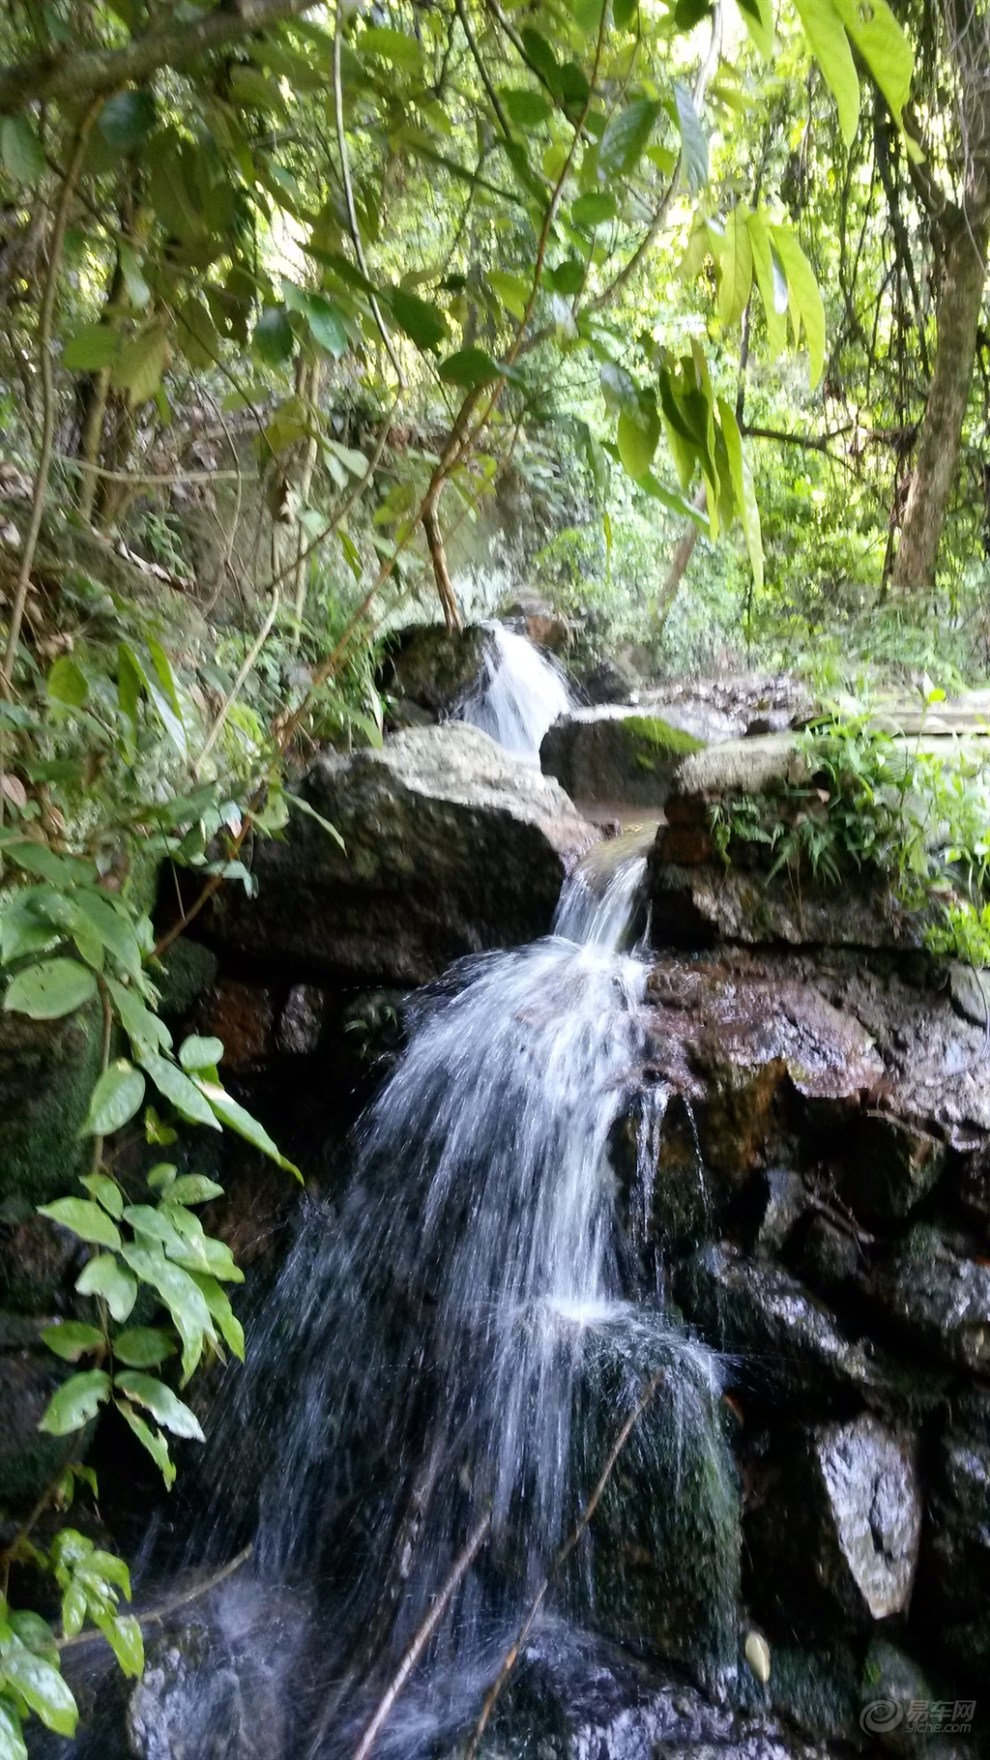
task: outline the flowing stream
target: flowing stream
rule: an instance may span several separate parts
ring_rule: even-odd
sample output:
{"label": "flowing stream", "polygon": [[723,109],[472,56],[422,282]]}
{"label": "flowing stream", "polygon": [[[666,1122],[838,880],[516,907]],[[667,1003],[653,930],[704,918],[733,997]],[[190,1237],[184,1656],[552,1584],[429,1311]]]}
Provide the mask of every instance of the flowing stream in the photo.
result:
{"label": "flowing stream", "polygon": [[490,637],[483,674],[461,707],[460,718],[482,729],[509,751],[538,767],[542,738],[557,718],[568,713],[573,705],[565,677],[555,663],[524,636],[494,620],[485,625]]}
{"label": "flowing stream", "polygon": [[[248,1363],[229,1373],[199,1477],[209,1494],[188,1541],[187,1565],[208,1573],[249,1541],[251,1558],[196,1604],[184,1637],[163,1643],[129,1709],[131,1740],[147,1759],[341,1760],[354,1755],[409,1646],[438,1607],[441,1615],[374,1741],[380,1760],[433,1760],[462,1753],[488,1688],[564,1538],[572,1533],[623,1423],[658,1373],[664,1381],[623,1456],[624,1482],[640,1487],[634,1511],[612,1486],[549,1596],[544,1633],[598,1621],[609,1597],[629,1598],[613,1560],[625,1534],[651,1564],[642,1614],[656,1623],[659,1561],[677,1544],[677,1511],[693,1497],[681,1574],[694,1597],[707,1566],[698,1508],[731,1496],[718,1416],[720,1381],[716,1360],[670,1321],[656,1269],[645,1266],[645,1222],[664,1096],[643,1083],[646,956],[639,943],[645,858],[634,841],[602,845],[565,885],[551,934],[527,947],[463,959],[409,1005],[406,1044],[357,1130],[337,1200],[306,1203],[289,1254],[249,1335]],[[534,750],[553,703],[523,713],[516,637],[503,631],[495,648],[511,662],[490,681],[486,712],[504,729],[514,716]],[[713,1605],[712,1654],[733,1651],[722,1615],[734,1599],[732,1569],[714,1545],[703,1592]],[[481,1753],[525,1757],[539,1753],[539,1717],[510,1710],[508,1727]],[[616,1165],[615,1131],[640,1111],[629,1190]],[[647,1753],[643,1734],[608,1755]],[[671,1620],[680,1618],[674,1571]]]}

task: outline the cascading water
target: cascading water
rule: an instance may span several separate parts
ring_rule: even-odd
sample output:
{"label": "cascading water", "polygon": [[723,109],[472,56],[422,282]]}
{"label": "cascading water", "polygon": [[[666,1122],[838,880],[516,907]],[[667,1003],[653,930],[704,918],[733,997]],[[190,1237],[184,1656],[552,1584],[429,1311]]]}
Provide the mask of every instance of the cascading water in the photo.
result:
{"label": "cascading water", "polygon": [[543,736],[558,717],[569,712],[572,704],[566,681],[560,669],[526,637],[493,620],[485,625],[490,637],[482,677],[460,708],[458,717],[480,728],[506,749],[530,763],[538,765]]}
{"label": "cascading water", "polygon": [[[631,1302],[638,1229],[622,1214],[609,1140],[641,1082],[646,959],[622,948],[632,932],[645,859],[618,851],[609,870],[586,868],[565,887],[552,935],[528,947],[464,960],[414,1003],[407,1046],[358,1130],[350,1179],[339,1208],[311,1205],[211,1437],[205,1477],[215,1494],[191,1544],[197,1565],[226,1556],[237,1521],[254,1537],[252,1563],[213,1596],[212,1633],[225,1632],[225,1669],[250,1677],[249,1703],[276,1692],[282,1721],[276,1744],[255,1749],[227,1705],[223,1753],[350,1757],[404,1649],[443,1593],[467,1538],[488,1520],[490,1532],[374,1744],[375,1755],[402,1760],[453,1754],[471,1725],[532,1592],[595,1482],[615,1432],[657,1370],[664,1371],[663,1422],[641,1426],[628,1457],[656,1500],[662,1486],[673,1503],[697,1463],[724,1488],[717,1413],[720,1384],[712,1356],[673,1329],[654,1291]],[[205,1753],[213,1700],[199,1683],[160,1703],[142,1687],[131,1719],[169,1720],[169,1743],[146,1743],[142,1753]],[[612,1542],[598,1562],[586,1535],[574,1574],[558,1586],[565,1606],[592,1611]],[[296,1682],[289,1730],[285,1732],[286,1673]],[[663,1497],[651,1522],[670,1525]]]}

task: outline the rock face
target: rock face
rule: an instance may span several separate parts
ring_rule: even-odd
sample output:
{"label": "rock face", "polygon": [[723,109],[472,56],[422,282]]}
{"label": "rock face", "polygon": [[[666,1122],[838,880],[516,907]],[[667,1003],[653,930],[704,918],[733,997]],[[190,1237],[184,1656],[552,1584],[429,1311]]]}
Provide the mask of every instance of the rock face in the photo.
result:
{"label": "rock face", "polygon": [[462,631],[448,631],[440,624],[414,624],[397,633],[390,643],[380,669],[378,684],[387,696],[398,699],[391,716],[393,726],[404,726],[420,721],[437,722],[450,716],[478,679],[482,669],[489,637],[483,626],[470,625]]}
{"label": "rock face", "polygon": [[290,972],[357,982],[411,985],[430,981],[461,955],[528,941],[548,931],[563,879],[598,835],[577,813],[560,787],[510,755],[474,727],[453,723],[446,727],[409,729],[391,738],[382,749],[319,759],[301,785],[304,798],[339,831],[344,848],[311,818],[294,817],[285,842],[259,845],[254,856],[261,892],[256,902],[225,898],[211,927],[221,942],[257,959],[280,962]]}
{"label": "rock face", "polygon": [[592,803],[611,803],[662,808],[682,758],[698,750],[701,742],[673,721],[628,708],[582,709],[552,725],[541,746],[541,766],[545,774],[555,777],[575,800]]}

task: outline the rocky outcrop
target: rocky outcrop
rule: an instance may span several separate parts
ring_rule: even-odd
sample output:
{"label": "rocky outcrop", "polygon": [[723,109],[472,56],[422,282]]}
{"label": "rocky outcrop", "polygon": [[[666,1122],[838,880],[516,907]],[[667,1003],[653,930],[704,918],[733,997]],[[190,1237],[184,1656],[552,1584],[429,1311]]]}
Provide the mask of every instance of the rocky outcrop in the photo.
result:
{"label": "rocky outcrop", "polygon": [[556,783],[541,776],[472,726],[454,724],[405,730],[378,749],[319,759],[299,789],[309,806],[336,829],[336,837],[311,817],[294,814],[284,842],[259,844],[253,855],[260,896],[255,901],[225,896],[210,926],[220,943],[262,962],[279,962],[283,975],[409,986],[430,981],[461,955],[528,941],[548,931],[564,876],[597,837]]}
{"label": "rocky outcrop", "polygon": [[543,773],[556,778],[576,801],[588,803],[662,808],[682,759],[699,749],[700,741],[676,722],[629,708],[582,709],[555,722],[543,739],[540,756]]}
{"label": "rocky outcrop", "polygon": [[389,712],[392,727],[442,721],[451,715],[467,696],[481,674],[490,637],[483,625],[468,625],[463,631],[449,631],[441,624],[411,624],[390,638],[379,671],[378,684],[387,699],[395,699]]}

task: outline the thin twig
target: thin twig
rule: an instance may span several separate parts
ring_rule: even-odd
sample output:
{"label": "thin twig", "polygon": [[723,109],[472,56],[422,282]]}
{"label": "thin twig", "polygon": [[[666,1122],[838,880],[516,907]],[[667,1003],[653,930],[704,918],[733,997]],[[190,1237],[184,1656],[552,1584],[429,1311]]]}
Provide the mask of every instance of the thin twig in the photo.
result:
{"label": "thin twig", "polygon": [[277,587],[273,593],[270,606],[257,636],[248,651],[228,692],[200,753],[192,766],[192,778],[197,781],[202,767],[218,740],[229,714],[267,639],[275,622],[279,606],[280,595]]}
{"label": "thin twig", "polygon": [[[144,1612],[137,1613],[136,1618],[141,1626],[160,1623],[180,1608],[208,1593],[235,1573],[250,1557],[253,1549],[250,1543],[235,1558],[213,1573]],[[61,1651],[94,1642],[103,1638],[103,1633],[98,1630],[87,1630],[70,1636],[64,1636],[56,1640],[57,1648]]]}
{"label": "thin twig", "polygon": [[55,212],[43,298],[39,316],[37,341],[42,389],[43,423],[33,493],[30,521],[24,542],[11,613],[6,651],[0,675],[0,696],[10,698],[14,667],[33,566],[40,533],[52,463],[56,422],[56,402],[52,356],[53,322],[69,209],[84,160],[89,135],[102,99],[91,103],[79,123],[70,159],[63,180]]}
{"label": "thin twig", "polygon": [[397,1699],[430,1638],[448,1608],[453,1596],[488,1536],[491,1524],[491,1512],[489,1508],[475,1527],[455,1561],[447,1578],[408,1646],[393,1677],[355,1751],[353,1760],[368,1760],[377,1736],[386,1722]]}
{"label": "thin twig", "polygon": [[505,1656],[499,1671],[485,1699],[479,1718],[464,1754],[464,1760],[474,1760],[482,1736],[498,1698],[515,1665],[553,1579],[574,1550],[593,1516],[617,1462],[642,1414],[666,1378],[666,1371],[660,1370],[653,1375],[637,1402],[624,1421],[613,1443],[599,1479],[574,1528],[557,1553],[539,1587],[516,1637]]}

